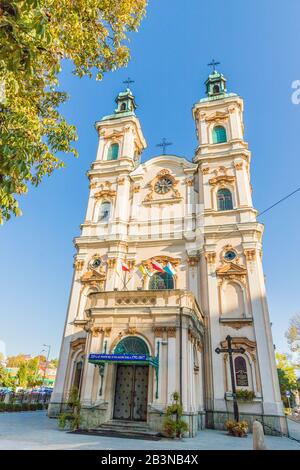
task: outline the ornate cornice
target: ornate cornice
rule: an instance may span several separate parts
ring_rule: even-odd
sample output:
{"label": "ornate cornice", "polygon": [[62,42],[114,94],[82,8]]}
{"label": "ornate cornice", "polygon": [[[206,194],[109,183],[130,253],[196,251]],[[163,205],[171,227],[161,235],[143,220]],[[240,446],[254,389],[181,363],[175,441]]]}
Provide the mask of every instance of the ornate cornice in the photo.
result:
{"label": "ornate cornice", "polygon": [[[248,352],[252,352],[256,350],[256,342],[251,340],[246,337],[233,337],[231,341],[233,346],[236,348],[240,347],[244,347]],[[227,346],[227,341],[225,340],[220,343],[220,344],[222,348],[226,348]]]}

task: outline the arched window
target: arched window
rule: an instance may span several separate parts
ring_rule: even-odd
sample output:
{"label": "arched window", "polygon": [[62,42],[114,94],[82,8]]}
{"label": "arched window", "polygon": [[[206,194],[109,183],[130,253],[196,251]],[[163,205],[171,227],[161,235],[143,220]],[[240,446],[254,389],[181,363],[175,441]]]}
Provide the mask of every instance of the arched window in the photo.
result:
{"label": "arched window", "polygon": [[151,290],[172,289],[174,288],[174,283],[173,276],[167,272],[163,273],[159,272],[154,274],[150,277],[149,288]]}
{"label": "arched window", "polygon": [[215,126],[213,130],[213,143],[215,144],[220,143],[227,142],[227,140],[226,129],[222,126]]}
{"label": "arched window", "polygon": [[236,386],[245,387],[249,386],[247,370],[247,366],[245,358],[241,356],[239,356],[234,359],[235,376],[236,382]]}
{"label": "arched window", "polygon": [[111,202],[107,201],[103,201],[100,207],[98,222],[106,222],[109,220],[111,211]]}
{"label": "arched window", "polygon": [[214,94],[218,94],[220,91],[219,85],[214,85],[213,88],[213,92]]}
{"label": "arched window", "polygon": [[119,151],[119,145],[118,143],[115,143],[111,144],[108,150],[107,159],[108,160],[114,160],[118,159]]}
{"label": "arched window", "polygon": [[121,111],[125,111],[126,109],[126,103],[124,103],[126,102],[122,103],[120,107]]}
{"label": "arched window", "polygon": [[79,393],[81,382],[81,377],[82,375],[83,363],[81,359],[80,361],[76,362],[74,370],[74,375],[73,386]]}
{"label": "arched window", "polygon": [[232,210],[233,208],[232,195],[230,190],[226,188],[222,188],[224,189],[219,189],[217,193],[217,204],[218,210],[222,211],[225,210]]}

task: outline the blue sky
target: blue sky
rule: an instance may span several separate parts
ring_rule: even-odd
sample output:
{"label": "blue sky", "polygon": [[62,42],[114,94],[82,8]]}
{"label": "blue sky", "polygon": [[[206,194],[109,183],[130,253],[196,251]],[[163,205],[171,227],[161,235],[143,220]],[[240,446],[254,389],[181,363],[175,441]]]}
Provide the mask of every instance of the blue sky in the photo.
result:
{"label": "blue sky", "polygon": [[[170,152],[191,159],[197,143],[191,112],[192,105],[204,95],[204,82],[209,72],[207,64],[213,57],[221,62],[220,69],[228,79],[228,90],[239,94],[245,99],[245,135],[252,153],[251,172],[255,207],[261,211],[299,186],[300,160],[299,149],[300,107],[291,103],[292,82],[300,78],[299,29],[300,0],[253,0],[247,3],[236,0],[216,0],[212,3],[198,0],[150,0],[147,14],[138,33],[131,36],[131,62],[127,68],[107,75],[102,82],[76,78],[71,73],[71,64],[65,64],[60,78],[61,88],[69,92],[70,100],[61,109],[69,121],[77,126],[79,137],[77,144],[79,158],[65,157],[66,167],[45,180],[38,189],[32,188],[21,202],[23,216],[11,221],[0,229],[1,257],[0,283],[1,287],[1,329],[0,338],[6,345],[7,354],[26,353],[39,354],[43,343],[52,344],[52,356],[58,356],[63,329],[71,281],[74,250],[71,239],[79,234],[79,226],[84,219],[88,193],[88,182],[85,174],[95,157],[97,138],[93,125],[96,120],[114,110],[114,97],[124,86],[121,82],[129,76],[135,79],[133,89],[138,105],[138,113],[149,146],[142,157],[146,160],[157,153],[156,145],[164,135],[173,143]],[[290,317],[300,310],[299,285],[299,216],[300,192],[262,217],[265,227],[263,259],[274,340],[278,350],[287,351],[284,335]]]}

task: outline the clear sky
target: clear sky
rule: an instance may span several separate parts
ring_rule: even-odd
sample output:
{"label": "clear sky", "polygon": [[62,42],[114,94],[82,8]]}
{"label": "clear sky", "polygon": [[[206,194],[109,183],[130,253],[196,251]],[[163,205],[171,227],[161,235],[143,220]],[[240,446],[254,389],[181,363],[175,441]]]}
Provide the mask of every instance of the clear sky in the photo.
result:
{"label": "clear sky", "polygon": [[[0,338],[6,345],[6,354],[26,353],[39,354],[43,343],[52,345],[52,356],[58,356],[63,330],[71,281],[74,250],[72,239],[79,234],[79,226],[84,219],[88,195],[88,183],[86,172],[94,159],[97,145],[97,136],[93,126],[95,121],[115,110],[114,97],[124,86],[121,82],[129,76],[135,80],[133,88],[138,105],[138,113],[149,146],[142,157],[146,160],[157,153],[156,145],[164,136],[173,143],[170,152],[191,159],[197,143],[191,112],[192,105],[204,95],[204,82],[209,72],[207,64],[213,58],[221,62],[220,69],[228,79],[228,91],[239,93],[245,99],[245,135],[252,153],[251,173],[255,208],[261,211],[299,186],[300,163],[299,146],[300,124],[300,105],[291,104],[292,82],[300,78],[299,32],[300,0],[252,0],[248,3],[237,0],[215,0],[211,2],[196,0],[150,0],[147,14],[138,33],[131,36],[131,61],[128,68],[107,75],[102,82],[76,78],[71,73],[71,67],[66,62],[61,77],[61,87],[70,93],[70,101],[61,108],[68,121],[77,125],[79,158],[66,157],[66,167],[45,180],[39,188],[30,190],[28,195],[21,200],[23,216],[8,223],[0,229],[1,257],[0,283],[1,287],[1,327]],[[300,257],[299,242],[300,222],[299,218],[300,192],[262,217],[265,227],[263,259],[274,339],[278,350],[287,351],[284,335],[290,317],[300,310],[300,292],[299,275]]]}

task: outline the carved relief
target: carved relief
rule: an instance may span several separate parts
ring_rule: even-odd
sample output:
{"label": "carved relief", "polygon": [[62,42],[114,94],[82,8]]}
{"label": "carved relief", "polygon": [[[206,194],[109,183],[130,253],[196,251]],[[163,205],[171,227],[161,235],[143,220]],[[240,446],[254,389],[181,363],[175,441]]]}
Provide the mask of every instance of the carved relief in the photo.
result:
{"label": "carved relief", "polygon": [[221,267],[217,268],[216,273],[219,278],[221,278],[222,281],[226,279],[227,280],[231,280],[236,279],[244,283],[246,282],[247,271],[245,267],[232,262],[225,262]]}
{"label": "carved relief", "polygon": [[174,267],[178,266],[181,260],[180,258],[174,258],[169,256],[163,255],[159,256],[156,256],[142,261],[142,263],[148,270],[152,272],[153,270],[153,268],[151,262],[154,261],[155,261],[165,266],[170,262]]}
{"label": "carved relief", "polygon": [[194,179],[192,178],[186,178],[184,182],[186,185],[190,187],[193,186],[194,182]]}
{"label": "carved relief", "polygon": [[84,260],[81,260],[77,259],[74,263],[74,267],[76,271],[81,271],[83,268],[84,264]]}
{"label": "carved relief", "polygon": [[216,253],[214,252],[207,252],[205,253],[205,257],[206,259],[208,264],[212,264],[215,263],[216,259]]}
{"label": "carved relief", "polygon": [[109,181],[105,181],[105,182],[99,185],[99,191],[94,195],[95,199],[99,199],[105,197],[109,197],[111,198],[115,196],[116,195],[116,191],[112,189],[112,183]]}
{"label": "carved relief", "polygon": [[235,180],[235,176],[221,175],[213,178],[209,179],[209,184],[213,186],[219,185],[232,184]]}
{"label": "carved relief", "polygon": [[255,261],[256,257],[256,250],[254,249],[245,249],[244,252],[245,256],[247,261]]}
{"label": "carved relief", "polygon": [[188,255],[187,261],[189,266],[193,267],[197,265],[199,261],[199,255],[190,255],[189,257]]}

